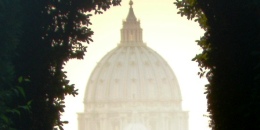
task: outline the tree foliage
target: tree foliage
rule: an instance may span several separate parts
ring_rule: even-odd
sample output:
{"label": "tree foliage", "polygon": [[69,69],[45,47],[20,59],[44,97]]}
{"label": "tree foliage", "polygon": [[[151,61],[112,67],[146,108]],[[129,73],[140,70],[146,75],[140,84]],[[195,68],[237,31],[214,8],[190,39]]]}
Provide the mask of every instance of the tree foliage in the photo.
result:
{"label": "tree foliage", "polygon": [[8,130],[12,129],[13,121],[9,116],[19,116],[22,110],[29,110],[29,102],[24,104],[16,105],[18,104],[12,104],[15,100],[19,98],[24,101],[25,95],[23,88],[18,85],[23,81],[21,76],[18,81],[15,77],[15,72],[13,63],[13,59],[17,53],[15,51],[19,43],[21,34],[22,33],[21,28],[22,23],[21,18],[22,15],[21,10],[21,6],[16,3],[20,0],[15,0],[11,1],[7,0],[2,0],[0,3],[0,37],[1,41],[0,48],[0,130]]}
{"label": "tree foliage", "polygon": [[260,129],[259,121],[260,123],[260,82],[259,78],[260,70],[259,54],[260,36],[260,4],[259,0],[253,0],[249,1],[241,0],[183,0],[181,1],[177,0],[175,3],[181,15],[187,16],[188,19],[195,19],[206,32],[197,42],[199,46],[203,49],[202,53],[196,55],[194,59],[198,64],[201,69],[200,76],[206,75],[209,82],[206,86],[206,91],[208,103],[208,110],[210,119],[210,125],[213,130],[229,130],[233,129],[240,130],[255,130]]}
{"label": "tree foliage", "polygon": [[[0,3],[1,36],[0,67],[1,71],[0,76],[1,80],[0,84],[1,90],[0,96],[1,100],[0,120],[1,126],[6,126],[5,130],[13,128],[21,130],[23,129],[30,130],[52,130],[56,125],[60,130],[66,121],[61,121],[60,117],[65,108],[64,101],[66,95],[77,95],[77,91],[72,83],[70,85],[63,68],[64,64],[70,59],[75,58],[82,60],[87,47],[86,43],[92,42],[91,36],[93,32],[88,26],[91,24],[90,19],[90,12],[101,13],[106,10],[115,5],[119,5],[120,0],[28,0],[24,1],[18,0],[2,0]],[[10,97],[3,97],[5,91],[18,93]],[[18,113],[19,117],[15,114],[5,114],[7,110],[12,110],[11,113]],[[26,106],[30,105],[30,111],[25,110]],[[25,108],[16,112],[17,107]],[[24,94],[24,98],[20,97]],[[8,120],[11,122],[4,122]]]}

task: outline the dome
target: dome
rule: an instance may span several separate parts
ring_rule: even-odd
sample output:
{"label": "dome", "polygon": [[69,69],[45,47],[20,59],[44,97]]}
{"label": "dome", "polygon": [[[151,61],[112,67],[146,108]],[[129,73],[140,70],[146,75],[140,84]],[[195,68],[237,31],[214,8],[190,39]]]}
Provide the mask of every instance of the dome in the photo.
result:
{"label": "dome", "polygon": [[177,79],[172,70],[165,60],[157,53],[146,45],[142,40],[142,30],[140,26],[140,21],[137,21],[132,6],[134,2],[130,1],[130,7],[128,15],[126,19],[123,23],[123,27],[121,30],[121,41],[116,48],[111,51],[103,57],[94,70],[91,75],[88,82],[87,87],[85,94],[85,102],[103,102],[110,101],[108,102],[119,101],[145,101],[158,100],[177,101],[181,101],[181,95]]}
{"label": "dome", "polygon": [[78,114],[79,130],[174,130],[188,130],[188,112],[182,111],[181,104],[181,94],[177,79],[171,68],[163,58],[157,53],[146,45],[142,40],[142,30],[140,26],[140,22],[136,18],[132,7],[134,2],[130,1],[129,6],[130,4],[129,12],[125,21],[123,21],[123,27],[121,30],[121,40],[117,47],[106,54],[97,64],[88,81],[84,98],[84,112]]}
{"label": "dome", "polygon": [[148,47],[143,43],[137,43],[133,42],[128,44],[119,44],[115,49],[111,51],[103,57],[94,70],[90,76],[85,97],[86,102],[104,102],[109,101],[113,102],[124,101],[152,101],[156,100],[179,101],[181,100],[181,96],[179,87],[177,79],[172,70],[165,60],[157,53],[153,50]]}

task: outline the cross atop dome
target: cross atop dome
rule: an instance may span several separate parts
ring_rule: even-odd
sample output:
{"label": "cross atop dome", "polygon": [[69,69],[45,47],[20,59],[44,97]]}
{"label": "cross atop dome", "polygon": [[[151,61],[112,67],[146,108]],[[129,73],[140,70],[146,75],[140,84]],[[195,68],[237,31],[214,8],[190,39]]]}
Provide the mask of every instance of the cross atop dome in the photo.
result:
{"label": "cross atop dome", "polygon": [[129,4],[131,8],[133,4],[133,1],[131,0],[130,0]]}
{"label": "cross atop dome", "polygon": [[127,21],[136,21],[137,20],[132,7],[133,3],[133,2],[134,1],[130,0],[129,5],[130,5],[129,12],[127,17]]}
{"label": "cross atop dome", "polygon": [[142,30],[140,26],[140,21],[138,20],[137,19],[134,13],[133,7],[133,1],[131,0],[129,2],[130,7],[129,10],[127,17],[125,21],[123,21],[123,28],[121,30],[121,46],[122,44],[127,45],[136,45],[140,46],[141,45],[145,45],[142,40]]}

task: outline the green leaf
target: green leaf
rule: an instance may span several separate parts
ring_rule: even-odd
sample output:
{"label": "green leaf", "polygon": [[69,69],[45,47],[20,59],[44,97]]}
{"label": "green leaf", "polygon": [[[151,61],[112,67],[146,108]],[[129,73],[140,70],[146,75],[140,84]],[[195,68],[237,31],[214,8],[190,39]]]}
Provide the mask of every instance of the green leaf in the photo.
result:
{"label": "green leaf", "polygon": [[28,102],[27,101],[27,106],[30,106],[32,104],[32,100]]}
{"label": "green leaf", "polygon": [[9,121],[9,120],[5,115],[1,115],[0,118],[6,123],[10,122]]}
{"label": "green leaf", "polygon": [[18,79],[18,81],[20,84],[23,80],[23,77],[21,75]]}
{"label": "green leaf", "polygon": [[17,88],[22,96],[25,98],[25,93],[23,88],[18,86]]}

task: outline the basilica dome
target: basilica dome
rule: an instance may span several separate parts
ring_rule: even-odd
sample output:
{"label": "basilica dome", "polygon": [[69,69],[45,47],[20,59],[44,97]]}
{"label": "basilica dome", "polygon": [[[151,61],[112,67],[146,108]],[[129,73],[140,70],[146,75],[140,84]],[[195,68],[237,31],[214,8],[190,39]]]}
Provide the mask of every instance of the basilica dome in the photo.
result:
{"label": "basilica dome", "polygon": [[142,40],[142,30],[140,27],[140,22],[136,20],[133,10],[133,8],[130,8],[126,21],[123,22],[123,29],[121,29],[121,41],[116,48],[111,51],[103,57],[94,70],[91,75],[88,82],[87,87],[85,94],[85,101],[87,102],[122,101],[147,101],[162,100],[181,101],[181,95],[177,79],[172,70],[165,60],[157,53],[146,45]]}
{"label": "basilica dome", "polygon": [[87,87],[85,98],[86,102],[103,102],[134,101],[147,101],[162,100],[181,101],[181,96],[180,91],[177,79],[172,70],[164,59],[157,53],[153,50],[146,46],[144,43],[140,42],[132,41],[134,42],[121,43],[113,50],[106,54],[97,65],[90,77]]}
{"label": "basilica dome", "polygon": [[84,112],[78,114],[79,130],[188,130],[188,113],[181,108],[181,94],[177,79],[171,68],[167,63],[160,55],[145,44],[142,39],[142,30],[140,26],[140,22],[136,18],[132,7],[134,2],[130,1],[130,6],[128,15],[125,21],[123,21],[123,27],[121,30],[121,40],[117,47],[106,54],[97,64],[88,81],[84,98]]}

